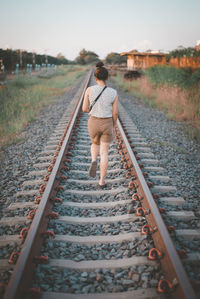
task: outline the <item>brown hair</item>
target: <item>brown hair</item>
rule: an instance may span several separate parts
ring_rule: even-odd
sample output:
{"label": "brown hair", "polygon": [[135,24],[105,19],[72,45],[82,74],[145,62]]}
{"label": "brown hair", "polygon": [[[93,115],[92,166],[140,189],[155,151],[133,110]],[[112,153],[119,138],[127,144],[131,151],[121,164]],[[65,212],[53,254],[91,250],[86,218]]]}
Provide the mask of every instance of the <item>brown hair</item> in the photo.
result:
{"label": "brown hair", "polygon": [[101,61],[96,64],[96,69],[94,75],[98,80],[102,80],[104,81],[108,79],[108,70],[104,67],[102,66],[104,66],[103,61],[102,63]]}

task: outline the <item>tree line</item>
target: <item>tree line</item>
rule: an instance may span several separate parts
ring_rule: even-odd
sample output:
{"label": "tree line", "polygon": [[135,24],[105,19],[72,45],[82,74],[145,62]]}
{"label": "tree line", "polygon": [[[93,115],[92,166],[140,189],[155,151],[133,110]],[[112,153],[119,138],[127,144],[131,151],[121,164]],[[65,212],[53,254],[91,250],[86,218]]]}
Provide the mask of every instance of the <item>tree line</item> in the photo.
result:
{"label": "tree line", "polygon": [[170,53],[166,55],[166,59],[168,63],[170,60],[170,58],[174,58],[187,57],[200,57],[200,51],[195,49],[195,48],[190,47],[186,48],[185,48],[181,46],[179,46],[179,49],[176,49],[169,52]]}
{"label": "tree line", "polygon": [[40,65],[45,64],[54,64],[56,65],[67,64],[70,62],[63,56],[58,54],[58,55],[59,56],[55,57],[48,55],[44,55],[29,52],[25,51],[8,49],[4,50],[5,49],[0,49],[0,60],[2,60],[2,64],[4,65],[5,70],[10,71],[15,70],[16,68],[17,63],[21,69],[25,69],[27,65],[28,64],[32,64],[33,68],[36,64]]}
{"label": "tree line", "polygon": [[[11,71],[15,70],[17,65],[22,69],[26,68],[28,64],[33,66],[34,69],[35,65],[50,64],[58,65],[75,64],[79,64],[83,65],[90,64],[95,64],[100,60],[98,55],[94,52],[83,49],[79,52],[79,55],[74,59],[76,60],[71,61],[66,58],[60,52],[56,57],[52,56],[43,54],[43,55],[21,50],[4,49],[0,49],[0,61],[4,66],[5,71]],[[122,56],[118,53],[114,52],[110,52],[105,58],[105,62],[111,64],[119,64],[126,63],[126,57]]]}
{"label": "tree line", "polygon": [[[76,63],[81,64],[93,64],[99,61],[100,60],[98,55],[95,53],[91,51],[88,51],[84,49],[82,49],[79,54],[79,56],[75,59]],[[119,55],[121,54],[114,52],[112,52],[108,54],[107,55],[105,58],[105,62],[111,64],[119,64],[126,63],[126,57],[122,56]]]}

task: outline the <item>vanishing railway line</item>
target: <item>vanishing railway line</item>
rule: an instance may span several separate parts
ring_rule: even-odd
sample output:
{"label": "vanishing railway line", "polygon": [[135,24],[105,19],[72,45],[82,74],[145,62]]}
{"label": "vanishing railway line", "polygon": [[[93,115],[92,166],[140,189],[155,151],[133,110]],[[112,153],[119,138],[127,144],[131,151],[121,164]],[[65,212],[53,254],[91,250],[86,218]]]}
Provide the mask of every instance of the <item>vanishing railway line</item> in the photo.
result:
{"label": "vanishing railway line", "polygon": [[[97,189],[97,181],[89,179],[88,172],[90,161],[90,141],[87,131],[87,115],[81,112],[81,105],[85,90],[89,84],[93,84],[91,71],[69,122],[63,117],[36,165],[36,170],[30,173],[31,180],[24,182],[24,191],[16,193],[17,201],[9,206],[5,212],[6,217],[1,220],[1,226],[5,228],[0,240],[1,252],[1,293],[3,299],[18,298],[50,298],[189,298],[198,297],[198,288],[194,291],[190,281],[194,282],[194,278],[189,271],[184,271],[183,262],[186,270],[193,268],[193,275],[198,272],[199,255],[189,245],[191,239],[198,244],[200,233],[195,227],[196,216],[193,212],[183,210],[184,198],[174,196],[177,189],[169,184],[170,178],[163,175],[164,170],[158,164],[145,141],[121,105],[119,105],[119,120],[115,129],[116,137],[110,148],[107,180],[108,186],[102,190]],[[198,281],[192,285],[198,287]]]}

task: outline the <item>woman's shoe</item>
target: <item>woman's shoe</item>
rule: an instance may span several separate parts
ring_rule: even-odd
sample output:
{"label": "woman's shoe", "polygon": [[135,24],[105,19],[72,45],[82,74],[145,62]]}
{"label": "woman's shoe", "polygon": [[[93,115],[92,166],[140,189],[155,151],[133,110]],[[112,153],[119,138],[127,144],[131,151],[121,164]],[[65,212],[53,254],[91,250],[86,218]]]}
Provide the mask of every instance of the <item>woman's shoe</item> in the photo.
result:
{"label": "woman's shoe", "polygon": [[97,177],[96,176],[97,162],[95,161],[93,161],[90,166],[89,172],[89,176],[93,177]]}
{"label": "woman's shoe", "polygon": [[101,189],[103,189],[107,187],[107,184],[103,184],[103,185],[98,184],[98,188]]}

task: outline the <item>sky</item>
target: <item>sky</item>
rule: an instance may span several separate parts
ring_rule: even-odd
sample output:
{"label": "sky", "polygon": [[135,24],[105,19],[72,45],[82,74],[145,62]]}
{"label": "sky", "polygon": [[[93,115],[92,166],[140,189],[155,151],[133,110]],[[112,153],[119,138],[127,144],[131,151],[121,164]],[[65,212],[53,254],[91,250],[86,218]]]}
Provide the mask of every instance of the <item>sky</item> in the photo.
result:
{"label": "sky", "polygon": [[160,50],[165,52],[173,50],[179,46],[190,47],[194,47],[200,38],[200,0],[97,0],[0,0],[0,48],[23,49],[31,52],[34,51],[39,54],[46,54],[55,56],[61,52],[67,59],[74,60],[83,48],[98,54],[100,59],[104,59],[108,53],[113,52],[121,53],[135,49],[142,51],[149,49],[156,50]]}

